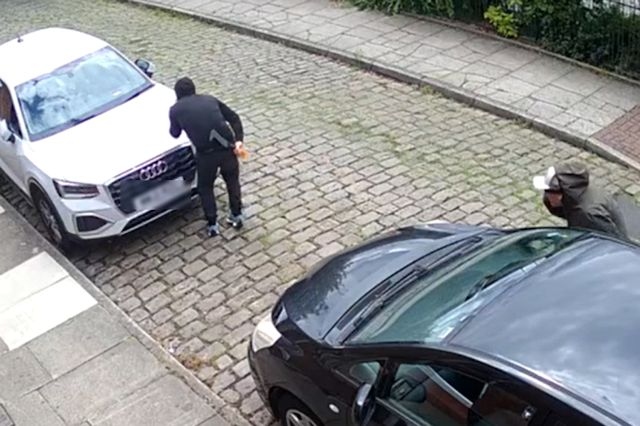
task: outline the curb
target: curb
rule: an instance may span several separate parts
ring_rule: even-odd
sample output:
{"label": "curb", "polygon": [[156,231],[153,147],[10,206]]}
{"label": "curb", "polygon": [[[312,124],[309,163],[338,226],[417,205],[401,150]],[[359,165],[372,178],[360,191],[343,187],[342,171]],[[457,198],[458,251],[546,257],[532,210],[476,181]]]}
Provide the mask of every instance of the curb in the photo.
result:
{"label": "curb", "polygon": [[0,196],[0,204],[7,214],[11,215],[13,220],[28,233],[34,235],[43,251],[45,251],[55,259],[86,291],[136,339],[173,373],[181,378],[191,390],[211,406],[215,410],[215,414],[224,418],[232,425],[250,426],[248,422],[241,417],[227,404],[189,370],[179,362],[154,339],[130,318],[106,295],[94,284],[55,247],[34,228],[7,200]]}
{"label": "curb", "polygon": [[[318,43],[303,41],[291,36],[283,35],[267,29],[260,29],[223,18],[203,15],[196,12],[169,5],[156,3],[152,0],[115,0],[121,2],[133,4],[143,7],[175,13],[214,25],[226,30],[283,45],[291,48],[326,57],[405,83],[418,86],[429,86],[435,91],[448,98],[510,120],[520,120],[542,133],[593,153],[605,159],[622,165],[640,171],[640,162],[632,159],[592,137],[570,133],[558,126],[547,123],[538,118],[523,112],[515,112],[506,104],[488,99],[483,99],[468,91],[428,77],[422,77],[400,69],[358,57],[358,55]],[[539,52],[548,55],[550,54],[543,50]],[[444,21],[429,19],[439,23]],[[562,57],[565,61],[570,59]],[[616,75],[616,78],[624,78]]]}

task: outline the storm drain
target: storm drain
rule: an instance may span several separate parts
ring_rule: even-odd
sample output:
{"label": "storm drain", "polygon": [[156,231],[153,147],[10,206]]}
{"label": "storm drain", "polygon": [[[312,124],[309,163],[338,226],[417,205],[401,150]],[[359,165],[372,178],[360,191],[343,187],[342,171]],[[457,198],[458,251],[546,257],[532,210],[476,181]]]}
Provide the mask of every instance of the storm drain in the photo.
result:
{"label": "storm drain", "polygon": [[14,422],[12,420],[6,411],[4,407],[4,405],[0,404],[0,426],[15,426]]}

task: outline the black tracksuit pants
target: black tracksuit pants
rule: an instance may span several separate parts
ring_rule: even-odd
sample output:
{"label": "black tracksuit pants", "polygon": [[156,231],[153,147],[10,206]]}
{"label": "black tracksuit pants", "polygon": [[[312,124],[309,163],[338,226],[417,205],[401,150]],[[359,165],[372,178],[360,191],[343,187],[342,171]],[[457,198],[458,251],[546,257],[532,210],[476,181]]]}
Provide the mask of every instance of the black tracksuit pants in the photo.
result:
{"label": "black tracksuit pants", "polygon": [[198,190],[204,212],[205,217],[209,225],[214,225],[217,221],[217,208],[214,193],[214,184],[219,169],[228,191],[231,214],[235,216],[240,215],[242,207],[241,200],[241,189],[239,179],[239,166],[238,159],[232,150],[227,151],[216,151],[204,153],[197,153],[196,157],[198,180]]}

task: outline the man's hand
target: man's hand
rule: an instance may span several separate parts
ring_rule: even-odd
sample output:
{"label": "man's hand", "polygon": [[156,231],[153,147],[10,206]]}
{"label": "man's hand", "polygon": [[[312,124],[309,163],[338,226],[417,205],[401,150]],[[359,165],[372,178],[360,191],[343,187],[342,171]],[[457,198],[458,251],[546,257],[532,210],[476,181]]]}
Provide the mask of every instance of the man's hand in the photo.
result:
{"label": "man's hand", "polygon": [[240,159],[245,160],[248,158],[248,152],[244,149],[243,142],[238,140],[235,144],[234,151],[235,155],[239,157]]}

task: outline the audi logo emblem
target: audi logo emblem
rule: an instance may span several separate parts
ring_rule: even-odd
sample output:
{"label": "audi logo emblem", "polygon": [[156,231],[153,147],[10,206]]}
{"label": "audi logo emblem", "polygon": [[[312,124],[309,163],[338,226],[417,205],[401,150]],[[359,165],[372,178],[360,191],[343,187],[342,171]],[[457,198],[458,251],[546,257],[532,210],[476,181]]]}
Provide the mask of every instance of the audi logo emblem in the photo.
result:
{"label": "audi logo emblem", "polygon": [[164,160],[160,160],[140,170],[139,175],[140,180],[144,181],[148,181],[156,178],[168,171],[168,164]]}

